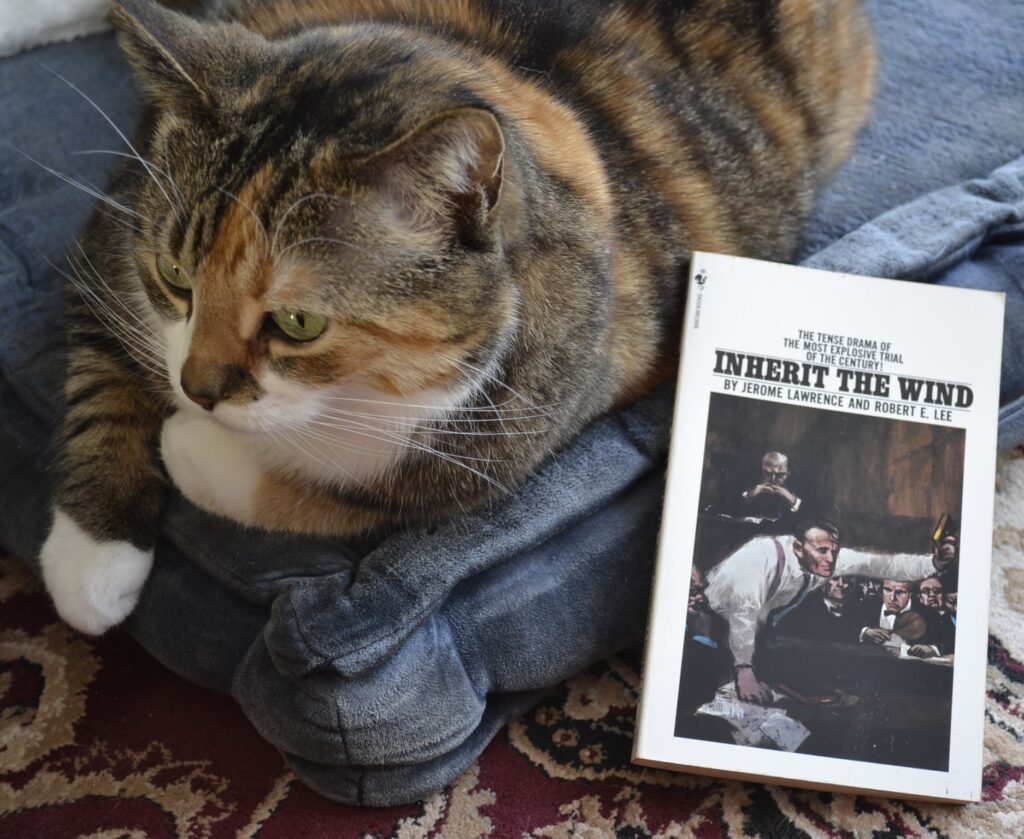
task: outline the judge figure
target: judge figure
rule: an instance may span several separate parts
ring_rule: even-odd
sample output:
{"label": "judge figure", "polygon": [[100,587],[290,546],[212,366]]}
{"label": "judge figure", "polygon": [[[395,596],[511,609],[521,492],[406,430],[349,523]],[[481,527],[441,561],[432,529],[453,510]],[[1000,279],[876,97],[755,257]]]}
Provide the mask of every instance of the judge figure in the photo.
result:
{"label": "judge figure", "polygon": [[801,501],[786,485],[790,477],[789,461],[787,455],[777,451],[769,451],[764,454],[761,461],[761,481],[743,492],[741,497],[745,510],[752,515],[778,519],[790,514],[795,514],[800,509]]}

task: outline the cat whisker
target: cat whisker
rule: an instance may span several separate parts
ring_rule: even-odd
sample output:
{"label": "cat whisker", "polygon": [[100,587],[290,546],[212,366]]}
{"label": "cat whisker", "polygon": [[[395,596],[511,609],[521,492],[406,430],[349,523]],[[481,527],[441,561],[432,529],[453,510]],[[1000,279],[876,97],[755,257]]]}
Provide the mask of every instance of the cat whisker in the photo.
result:
{"label": "cat whisker", "polygon": [[[511,416],[523,415],[527,417],[551,415],[555,412],[545,412],[546,408],[554,406],[538,405],[527,408],[519,408],[505,409],[501,406],[510,404],[511,399],[496,404],[492,403],[492,407],[472,406],[461,406],[450,410],[460,413],[474,413],[493,414],[496,410]],[[433,410],[442,410],[436,405],[426,405],[365,398],[338,396],[325,396],[321,398],[330,401],[369,404],[387,407],[394,407]]]}
{"label": "cat whisker", "polygon": [[114,336],[131,357],[141,366],[162,380],[166,377],[166,372],[159,366],[161,362],[142,346],[120,330],[116,324],[112,322],[109,315],[105,315],[102,311],[98,310],[98,301],[94,298],[90,299],[89,294],[83,294],[83,300],[93,313]]}
{"label": "cat whisker", "polygon": [[[291,453],[296,453],[322,466],[328,467],[346,475],[350,480],[354,480],[353,476],[343,466],[332,459],[326,458],[316,449],[317,441],[304,432],[295,429],[289,432],[273,434],[273,441],[275,445],[281,445]],[[301,496],[297,496],[289,502],[291,512],[298,513],[301,503]],[[304,446],[303,442],[313,447],[313,452]],[[269,430],[261,424],[265,431]]]}
{"label": "cat whisker", "polygon": [[[377,441],[390,443],[409,448],[419,449],[430,448],[427,444],[414,438],[417,431],[428,431],[415,425],[402,428],[389,428],[381,423],[381,417],[369,417],[364,420],[349,416],[340,416],[321,413],[318,420],[309,420],[308,422],[327,427],[350,431],[357,431],[368,435],[372,434]],[[441,452],[456,457],[463,457],[449,452]]]}
{"label": "cat whisker", "polygon": [[[311,452],[301,446],[295,436],[316,447],[318,438],[326,442],[333,442],[328,437],[303,429],[293,429],[283,434],[275,435],[275,441],[279,441],[307,456],[322,466],[327,466],[337,470],[342,473],[350,480],[357,482],[351,472],[333,458],[328,457],[321,451]],[[357,450],[339,445],[344,450],[355,452]]]}
{"label": "cat whisker", "polygon": [[[144,327],[148,326],[139,313],[132,309],[110,286],[97,270],[79,242],[76,242],[76,246],[96,280],[117,304],[136,321]],[[146,329],[140,329],[136,327],[132,327],[143,339],[165,350],[163,340],[157,335]]]}
{"label": "cat whisker", "polygon": [[94,210],[112,221],[134,232],[143,238],[152,241],[153,237],[135,225],[108,212],[101,207],[97,206]]}
{"label": "cat whisker", "polygon": [[356,433],[374,440],[395,445],[401,448],[407,448],[417,450],[423,450],[423,445],[412,441],[409,434],[388,431],[373,423],[364,423],[349,419],[336,418],[330,421],[322,420],[308,420],[307,425],[315,425],[320,427]]}
{"label": "cat whisker", "polygon": [[136,345],[103,315],[87,297],[83,295],[83,301],[90,309],[94,315],[117,340],[119,344],[126,353],[139,367],[153,375],[159,381],[163,381],[166,377],[166,372],[156,366],[158,362],[154,361],[144,350]]}
{"label": "cat whisker", "polygon": [[279,218],[275,225],[271,245],[271,252],[275,252],[277,239],[279,233],[285,221],[291,212],[304,203],[318,198],[340,200],[340,197],[329,193],[318,193],[305,194],[292,203]]}
{"label": "cat whisker", "polygon": [[[137,386],[144,389],[148,392],[165,397],[171,396],[173,392],[172,388],[166,382],[166,376],[160,371],[155,370],[147,365],[135,355],[122,346],[122,348],[141,372],[136,377]],[[76,346],[81,347],[101,346],[100,342],[95,340],[91,341],[84,339],[76,339]]]}
{"label": "cat whisker", "polygon": [[4,142],[25,158],[65,183],[78,189],[121,212],[137,217],[152,224],[150,219],[138,212],[121,204],[102,192],[94,189],[43,163],[8,141]]}
{"label": "cat whisker", "polygon": [[153,361],[158,361],[159,357],[153,347],[127,322],[114,310],[92,289],[83,283],[75,285],[81,295],[85,295],[95,306],[99,308],[104,316],[104,321],[108,326],[117,330],[119,335],[131,342],[133,346],[140,350],[144,350]]}
{"label": "cat whisker", "polygon": [[[327,444],[329,448],[346,452],[383,459],[391,459],[393,455],[387,452],[374,452],[339,440],[326,433],[305,427],[300,429],[293,429],[285,434],[299,434],[311,440],[315,440]],[[331,457],[321,461],[322,464],[335,466],[342,469],[342,465]],[[346,472],[347,476],[352,477],[350,473]]]}
{"label": "cat whisker", "polygon": [[[440,459],[473,474],[503,493],[509,493],[508,488],[490,476],[466,462],[491,463],[505,462],[494,459],[458,456],[421,443],[412,442],[401,435],[392,434],[362,423],[312,421],[302,428],[292,429],[283,434],[275,435],[275,439],[295,446],[321,464],[338,468],[351,478],[351,474],[333,459],[319,456],[301,448],[295,438],[296,436],[314,445],[318,440],[332,448],[371,456],[375,454],[362,449],[355,449],[325,432],[318,431],[309,425],[343,431],[380,442],[384,442]],[[382,452],[380,456],[387,456]]]}
{"label": "cat whisker", "polygon": [[36,63],[55,76],[77,93],[99,113],[103,118],[114,130],[131,151],[137,159],[150,174],[153,181],[172,209],[182,210],[180,206],[176,206],[153,173],[151,164],[141,156],[129,139],[99,105],[72,82],[56,71],[41,62]]}
{"label": "cat whisker", "polygon": [[422,442],[414,441],[405,435],[388,432],[371,424],[359,423],[351,420],[327,422],[315,420],[311,420],[310,424],[349,431],[382,442],[388,442],[404,448],[421,452],[427,454],[435,455],[456,465],[463,466],[483,478],[491,479],[487,476],[467,466],[465,462],[493,463],[505,461],[495,459],[456,454],[438,449]]}
{"label": "cat whisker", "polygon": [[[529,436],[543,433],[543,429],[523,430],[509,430],[505,427],[506,421],[500,417],[488,419],[466,420],[445,417],[417,419],[413,418],[383,417],[362,412],[346,411],[338,409],[326,409],[320,413],[324,416],[342,419],[350,418],[367,421],[375,421],[395,427],[396,431],[409,431],[421,428],[433,434],[440,434],[454,436],[479,436],[500,437]],[[479,424],[494,423],[502,425],[502,430],[476,431],[448,429],[431,427],[428,423],[437,423],[443,425],[460,423],[474,427]]]}
{"label": "cat whisker", "polygon": [[273,249],[268,231],[262,221],[252,207],[248,205],[230,191],[219,186],[213,187],[219,192],[232,200],[249,213],[256,222],[263,235],[265,246],[269,249],[269,253],[273,253]]}
{"label": "cat whisker", "polygon": [[384,267],[388,267],[387,263],[371,251],[361,246],[349,241],[326,237],[309,237],[293,243],[284,248],[277,256],[283,256],[290,250],[305,244],[320,242],[334,244],[353,249],[367,256],[380,265]]}
{"label": "cat whisker", "polygon": [[[530,419],[537,415],[532,412],[527,414],[512,413],[508,416],[500,416],[501,410],[497,408],[483,408],[474,412],[459,408],[452,408],[445,412],[420,417],[414,416],[407,417],[394,415],[386,415],[365,411],[349,411],[344,408],[333,406],[325,406],[325,409],[360,415],[372,419],[417,423],[434,422],[469,425],[506,422],[512,419]],[[385,405],[390,403],[372,403],[378,405]],[[471,414],[468,416],[461,416],[462,413]],[[411,406],[425,408],[428,406]],[[410,407],[404,404],[400,407]],[[478,416],[471,416],[475,412]]]}
{"label": "cat whisker", "polygon": [[[125,219],[121,218],[106,210],[101,205],[97,205],[94,209],[94,211],[101,214],[113,222],[132,231],[142,238],[150,242],[156,241],[155,237],[138,226]],[[82,178],[82,183],[95,190],[99,193],[102,192],[98,186],[86,178]]]}
{"label": "cat whisker", "polygon": [[433,428],[428,430],[434,435],[475,437],[508,438],[538,436],[548,432],[549,428],[543,428],[524,430],[510,430],[504,427],[504,421],[499,419],[498,422],[503,424],[502,430],[472,431],[455,430],[442,428]]}
{"label": "cat whisker", "polygon": [[[507,391],[527,406],[532,408],[537,407],[533,401],[519,391],[509,385],[485,369],[479,366],[453,356],[441,354],[441,357],[458,367],[482,377],[486,380],[492,382],[499,387]],[[547,407],[555,407],[560,403],[552,403]]]}
{"label": "cat whisker", "polygon": [[496,410],[494,401],[484,387],[478,387],[477,391],[486,401],[492,408],[495,408],[495,413],[503,430],[507,432],[506,419]]}
{"label": "cat whisker", "polygon": [[[103,154],[135,160],[140,159],[135,155],[115,150],[99,149],[73,151],[73,155],[88,155]],[[185,202],[185,198],[183,192],[168,171],[150,163],[153,170],[163,176],[174,190],[179,200],[179,206],[183,206]]]}
{"label": "cat whisker", "polygon": [[[75,276],[71,276],[47,259],[49,265],[75,287],[83,301],[93,313],[111,332],[135,361],[155,375],[165,379],[166,373],[162,360],[155,349],[150,344],[147,336],[137,330],[121,318],[85,281],[78,273],[78,269],[69,258],[68,262]],[[138,333],[137,338],[132,332]]]}
{"label": "cat whisker", "polygon": [[151,336],[131,324],[115,311],[111,305],[96,292],[81,274],[81,266],[75,262],[69,256],[67,261],[73,272],[74,276],[69,275],[48,260],[46,261],[77,289],[82,294],[86,295],[99,306],[120,327],[127,330],[126,334],[131,337],[142,345],[155,349],[152,345]]}

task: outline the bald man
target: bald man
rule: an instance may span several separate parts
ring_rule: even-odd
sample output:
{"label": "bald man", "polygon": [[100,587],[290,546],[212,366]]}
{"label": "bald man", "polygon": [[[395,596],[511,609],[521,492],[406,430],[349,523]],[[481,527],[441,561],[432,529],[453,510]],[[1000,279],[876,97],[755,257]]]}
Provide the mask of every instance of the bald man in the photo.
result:
{"label": "bald man", "polygon": [[764,454],[761,460],[762,480],[742,493],[743,504],[750,515],[779,519],[799,511],[802,501],[786,485],[790,477],[789,461],[786,454],[776,451],[769,451]]}

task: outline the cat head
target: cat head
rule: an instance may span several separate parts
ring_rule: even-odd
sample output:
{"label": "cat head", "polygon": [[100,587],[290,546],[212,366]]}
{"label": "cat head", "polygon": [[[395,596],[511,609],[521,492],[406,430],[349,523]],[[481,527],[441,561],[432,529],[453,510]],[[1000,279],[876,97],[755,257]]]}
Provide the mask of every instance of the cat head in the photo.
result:
{"label": "cat head", "polygon": [[482,387],[515,330],[519,293],[511,278],[507,255],[522,211],[508,129],[460,77],[445,65],[442,47],[381,26],[320,27],[272,42],[237,24],[199,22],[143,0],[123,0],[112,12],[119,39],[155,112],[128,239],[131,264],[152,306],[154,328],[163,332],[168,376],[180,404],[242,430],[271,431],[299,426],[320,414],[332,399],[361,397],[447,409]]}

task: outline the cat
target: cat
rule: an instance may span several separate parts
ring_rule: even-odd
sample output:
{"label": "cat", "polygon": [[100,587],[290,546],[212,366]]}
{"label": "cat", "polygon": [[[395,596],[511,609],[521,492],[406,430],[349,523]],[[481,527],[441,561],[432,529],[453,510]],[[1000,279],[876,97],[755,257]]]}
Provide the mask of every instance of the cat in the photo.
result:
{"label": "cat", "polygon": [[597,415],[633,401],[674,372],[689,252],[702,249],[783,261],[791,258],[817,189],[846,156],[869,111],[875,54],[866,17],[855,0],[279,0],[219,0],[192,17],[145,0],[121,0],[111,13],[118,37],[150,106],[130,156],[71,257],[65,409],[57,445],[54,522],[41,556],[44,579],[62,618],[85,633],[101,633],[131,613],[151,566],[157,527],[170,482],[198,506],[250,526],[312,534],[342,535],[439,519],[512,491]]}

